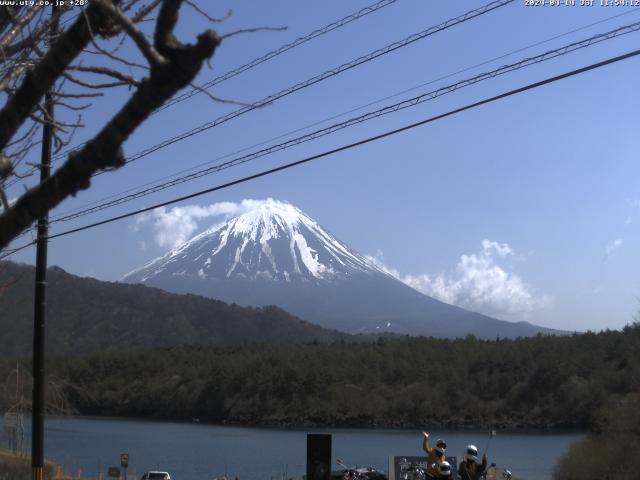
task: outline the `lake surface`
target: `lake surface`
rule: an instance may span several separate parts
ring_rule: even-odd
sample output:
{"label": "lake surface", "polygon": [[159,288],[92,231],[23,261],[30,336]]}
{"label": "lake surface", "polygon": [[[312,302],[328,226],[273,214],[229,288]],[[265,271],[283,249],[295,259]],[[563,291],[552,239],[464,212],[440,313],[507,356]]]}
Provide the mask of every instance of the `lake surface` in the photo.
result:
{"label": "lake surface", "polygon": [[[155,469],[170,471],[173,480],[211,480],[226,473],[232,479],[237,476],[240,480],[282,479],[284,475],[300,479],[305,470],[306,452],[306,434],[315,432],[332,433],[332,460],[335,468],[338,457],[350,466],[367,465],[387,472],[389,455],[413,456],[421,454],[421,430],[395,430],[323,429],[300,430],[218,426],[195,423],[178,423],[74,417],[46,417],[45,457],[63,465],[66,471],[75,473],[80,469],[83,476],[97,476],[100,471],[105,475],[109,466],[119,466],[120,453],[129,453],[130,480],[140,477],[146,470]],[[489,445],[488,458],[500,467],[507,468],[523,480],[551,480],[553,466],[566,450],[571,442],[581,437],[581,432],[498,432]],[[434,440],[441,437],[448,442],[448,455],[462,455],[465,444],[474,443],[482,453],[488,441],[488,431],[434,431],[430,433]],[[0,446],[7,447],[6,437],[0,437]],[[25,435],[30,437],[30,427],[27,421]]]}

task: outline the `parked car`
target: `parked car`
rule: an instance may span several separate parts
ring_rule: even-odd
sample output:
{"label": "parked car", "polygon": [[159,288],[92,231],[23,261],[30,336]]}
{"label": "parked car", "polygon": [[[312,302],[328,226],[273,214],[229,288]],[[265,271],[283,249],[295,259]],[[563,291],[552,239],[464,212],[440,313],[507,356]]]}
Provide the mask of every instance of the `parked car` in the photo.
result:
{"label": "parked car", "polygon": [[141,478],[140,480],[171,480],[171,476],[168,472],[158,471],[149,471],[145,473],[144,473]]}

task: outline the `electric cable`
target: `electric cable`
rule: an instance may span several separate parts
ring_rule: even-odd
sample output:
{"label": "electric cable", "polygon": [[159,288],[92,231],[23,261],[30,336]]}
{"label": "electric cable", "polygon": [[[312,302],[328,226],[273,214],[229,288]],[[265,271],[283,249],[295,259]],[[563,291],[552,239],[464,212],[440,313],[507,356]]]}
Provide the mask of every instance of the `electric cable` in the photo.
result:
{"label": "electric cable", "polygon": [[[198,89],[194,88],[175,97],[154,111],[152,115],[161,111],[173,105],[181,102],[201,92],[223,82],[274,58],[307,42],[330,32],[394,3],[399,0],[381,0],[351,14],[324,26],[279,47],[238,67],[223,74],[206,83]],[[72,151],[76,150],[86,144],[86,141],[72,148],[57,154],[52,158],[55,160],[65,157]]]}
{"label": "electric cable", "polygon": [[[140,159],[166,147],[189,138],[256,109],[261,108],[289,95],[373,60],[435,34],[509,4],[516,0],[495,0],[485,5],[469,11],[457,17],[452,18],[442,23],[417,33],[412,34],[400,40],[317,75],[279,91],[241,108],[151,146],[126,158],[127,164]],[[100,171],[93,175],[98,176],[104,172]]]}
{"label": "electric cable", "polygon": [[[292,162],[203,190],[110,218],[48,236],[49,240],[80,232],[153,210],[162,207],[224,189],[263,177],[345,151],[389,137],[436,121],[487,104],[549,84],[634,57],[640,55],[640,48],[627,53],[610,58],[520,87],[431,117],[348,144]],[[35,242],[12,249],[14,253],[36,243]],[[12,254],[12,253],[0,256],[0,260]]]}
{"label": "electric cable", "polygon": [[156,179],[120,192],[112,194],[95,201],[89,202],[83,206],[70,209],[60,213],[58,218],[88,208],[93,205],[103,203],[107,200],[112,199],[164,180],[176,177],[181,174],[192,171],[204,166],[233,156],[280,139],[360,110],[434,83],[494,62],[521,52],[577,32],[631,13],[637,13],[640,8],[632,9],[554,36],[517,49],[445,75],[368,103],[314,122],[268,139],[221,156],[216,158]]}
{"label": "electric cable", "polygon": [[185,92],[175,97],[157,109],[154,113],[156,113],[201,93],[202,89],[207,90],[214,86],[240,74],[315,38],[321,36],[350,23],[369,14],[377,11],[397,1],[398,0],[381,0],[341,19],[315,30],[310,33],[280,47],[224,74],[219,76],[204,84],[198,89],[193,88],[190,92]]}
{"label": "electric cable", "polygon": [[[181,102],[201,92],[238,75],[278,56],[303,44],[377,11],[398,1],[399,0],[380,0],[377,2],[367,6],[353,13],[313,31],[279,47],[255,59],[223,74],[206,83],[198,89],[195,88],[188,92],[182,93],[157,109],[152,114],[157,113],[171,106]],[[88,142],[83,142],[72,148],[64,151],[53,156],[52,161],[54,162],[67,156],[70,152],[79,148]],[[66,19],[63,25],[77,18],[80,14],[70,19]],[[7,187],[19,182],[16,180]]]}
{"label": "electric cable", "polygon": [[256,159],[336,132],[343,129],[392,113],[409,108],[458,90],[495,77],[558,57],[592,45],[640,30],[640,22],[628,25],[575,42],[556,49],[503,66],[488,72],[483,73],[391,105],[346,120],[266,148],[233,159],[157,185],[128,195],[65,215],[52,218],[51,223],[68,221],[146,196],[189,181],[249,162]]}

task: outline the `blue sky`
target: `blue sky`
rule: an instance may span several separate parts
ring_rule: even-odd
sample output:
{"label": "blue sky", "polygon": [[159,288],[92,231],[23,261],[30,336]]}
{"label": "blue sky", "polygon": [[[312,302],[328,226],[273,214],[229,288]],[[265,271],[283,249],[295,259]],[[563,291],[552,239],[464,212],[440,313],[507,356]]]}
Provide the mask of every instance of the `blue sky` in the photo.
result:
{"label": "blue sky", "polygon": [[[619,328],[632,321],[639,305],[638,252],[640,225],[638,82],[640,59],[635,58],[484,106],[329,158],[180,204],[181,210],[168,209],[144,220],[132,218],[51,241],[48,261],[73,273],[112,281],[165,251],[168,244],[161,228],[194,234],[224,218],[210,205],[271,197],[293,203],[357,251],[376,258],[388,270],[419,289],[450,302],[510,320],[526,320],[546,326],[574,330]],[[57,207],[54,216],[334,116],[595,22],[603,22],[365,108],[359,113],[461,80],[515,61],[640,20],[640,8],[585,6],[529,7],[520,0],[308,88],[94,180],[91,188]],[[398,0],[395,4],[300,47],[214,88],[213,95],[249,103],[481,5],[486,2]],[[640,43],[640,33],[632,33],[468,88],[300,146],[71,222],[52,226],[53,233],[140,208],[393,129],[538,80],[636,49]],[[225,41],[199,79],[199,84],[372,3],[367,1],[279,2],[217,2],[207,8],[215,16],[232,9],[232,17],[214,27],[221,33],[259,26],[287,26],[287,31],[237,35]],[[153,116],[124,147],[128,155],[238,108],[199,95]],[[97,101],[76,141],[87,139],[127,96],[126,90]],[[180,39],[189,40],[209,25],[185,7],[179,30]],[[35,251],[31,248],[12,257],[33,264]]]}

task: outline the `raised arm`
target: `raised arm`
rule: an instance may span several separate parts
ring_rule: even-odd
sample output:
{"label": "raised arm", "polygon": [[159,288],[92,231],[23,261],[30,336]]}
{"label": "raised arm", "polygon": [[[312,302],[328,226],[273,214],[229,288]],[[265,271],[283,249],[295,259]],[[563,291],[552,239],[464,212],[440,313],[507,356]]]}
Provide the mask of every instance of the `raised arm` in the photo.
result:
{"label": "raised arm", "polygon": [[423,443],[422,447],[423,449],[426,453],[430,453],[431,450],[429,446],[429,435],[427,432],[423,432]]}

